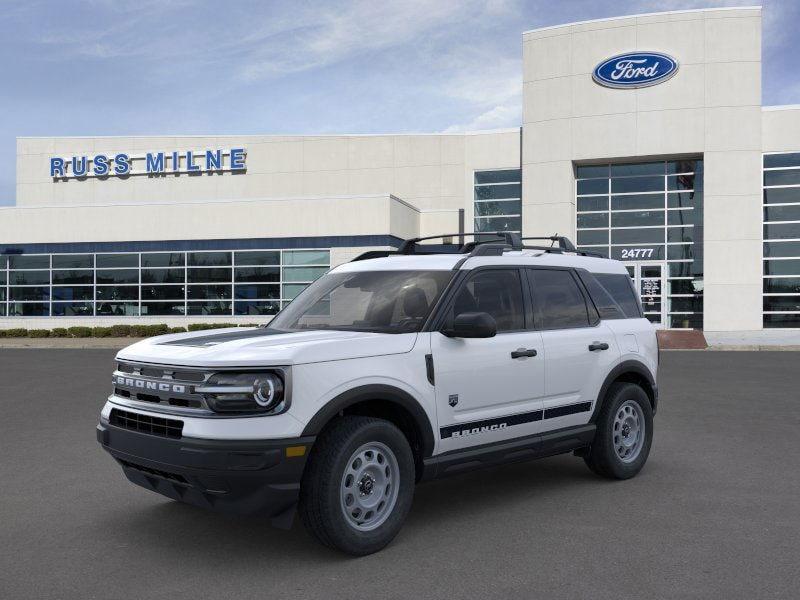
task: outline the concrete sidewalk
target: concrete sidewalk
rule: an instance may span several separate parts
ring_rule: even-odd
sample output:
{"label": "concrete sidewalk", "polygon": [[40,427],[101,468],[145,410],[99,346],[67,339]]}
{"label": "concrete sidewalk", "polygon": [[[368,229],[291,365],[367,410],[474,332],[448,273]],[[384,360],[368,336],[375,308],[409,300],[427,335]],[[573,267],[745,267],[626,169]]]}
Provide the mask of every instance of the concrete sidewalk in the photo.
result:
{"label": "concrete sidewalk", "polygon": [[26,348],[35,349],[121,349],[145,338],[135,338],[131,337],[119,338],[89,338],[0,338],[0,349],[6,348],[11,349],[22,349]]}

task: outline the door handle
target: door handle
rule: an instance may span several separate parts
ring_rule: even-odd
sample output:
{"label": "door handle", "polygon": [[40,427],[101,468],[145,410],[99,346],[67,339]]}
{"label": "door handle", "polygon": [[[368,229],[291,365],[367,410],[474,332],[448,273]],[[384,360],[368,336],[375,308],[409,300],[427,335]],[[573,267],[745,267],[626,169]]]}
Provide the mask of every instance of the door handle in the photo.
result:
{"label": "door handle", "polygon": [[604,342],[594,342],[588,346],[589,351],[601,350],[605,350],[609,349],[609,344]]}
{"label": "door handle", "polygon": [[533,357],[537,356],[537,349],[529,349],[522,348],[511,352],[511,358],[514,359],[525,357]]}

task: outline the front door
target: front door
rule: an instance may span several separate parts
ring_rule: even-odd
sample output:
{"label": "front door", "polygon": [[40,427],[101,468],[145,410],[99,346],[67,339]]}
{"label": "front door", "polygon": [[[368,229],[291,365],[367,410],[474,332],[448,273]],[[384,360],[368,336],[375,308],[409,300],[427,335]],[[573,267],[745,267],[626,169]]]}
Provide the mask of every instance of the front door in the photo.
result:
{"label": "front door", "polygon": [[665,288],[666,264],[662,262],[634,262],[625,264],[640,296],[645,317],[652,322],[656,328],[662,329],[667,326],[666,301],[663,294]]}

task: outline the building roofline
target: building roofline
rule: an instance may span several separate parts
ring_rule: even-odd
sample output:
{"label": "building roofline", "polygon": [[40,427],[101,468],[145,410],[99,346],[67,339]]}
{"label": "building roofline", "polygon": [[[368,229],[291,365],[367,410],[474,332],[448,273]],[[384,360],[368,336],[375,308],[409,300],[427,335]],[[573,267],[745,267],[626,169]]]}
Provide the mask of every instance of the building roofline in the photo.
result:
{"label": "building roofline", "polygon": [[793,110],[800,110],[800,104],[788,104],[784,105],[778,105],[762,106],[762,111],[770,111]]}
{"label": "building roofline", "polygon": [[695,13],[702,13],[715,11],[732,10],[747,10],[762,9],[762,5],[752,5],[750,6],[737,6],[733,7],[729,6],[713,8],[713,7],[693,9],[686,9],[645,13],[639,13],[578,21],[536,28],[524,31],[522,35],[543,31],[585,24],[619,20],[638,17],[645,17],[676,14]]}

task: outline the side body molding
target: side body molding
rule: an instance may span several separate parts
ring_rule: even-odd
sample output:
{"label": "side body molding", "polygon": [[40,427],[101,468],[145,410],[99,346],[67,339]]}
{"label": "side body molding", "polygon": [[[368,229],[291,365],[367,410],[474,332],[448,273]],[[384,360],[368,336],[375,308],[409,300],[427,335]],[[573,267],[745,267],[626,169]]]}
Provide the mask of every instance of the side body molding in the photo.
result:
{"label": "side body molding", "polygon": [[361,402],[370,401],[384,401],[392,403],[406,410],[412,417],[422,437],[423,451],[423,456],[427,457],[432,454],[435,443],[432,425],[425,411],[417,400],[405,391],[388,385],[372,384],[347,390],[327,403],[311,419],[303,431],[302,435],[318,435],[327,423],[341,411]]}
{"label": "side body molding", "polygon": [[590,420],[590,424],[596,421],[598,414],[609,388],[616,379],[628,380],[626,376],[630,377],[634,380],[639,379],[644,385],[643,386],[651,401],[654,415],[656,413],[658,401],[658,389],[653,375],[648,367],[642,362],[635,360],[628,360],[622,362],[613,368],[607,376],[602,385]]}

